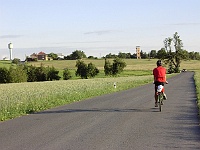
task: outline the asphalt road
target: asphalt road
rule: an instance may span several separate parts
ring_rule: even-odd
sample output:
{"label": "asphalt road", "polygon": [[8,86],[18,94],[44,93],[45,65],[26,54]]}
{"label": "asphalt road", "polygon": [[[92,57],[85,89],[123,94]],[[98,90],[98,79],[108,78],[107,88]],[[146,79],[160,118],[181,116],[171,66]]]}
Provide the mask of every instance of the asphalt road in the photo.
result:
{"label": "asphalt road", "polygon": [[168,99],[164,103],[162,112],[158,112],[158,108],[154,108],[154,101],[153,94],[154,84],[149,84],[141,87],[102,96],[71,104],[34,114],[21,117],[0,123],[0,150],[166,150],[164,149],[173,150],[200,150],[200,128],[197,114],[196,97],[193,76],[193,72],[185,72],[168,80],[169,84],[165,86]]}

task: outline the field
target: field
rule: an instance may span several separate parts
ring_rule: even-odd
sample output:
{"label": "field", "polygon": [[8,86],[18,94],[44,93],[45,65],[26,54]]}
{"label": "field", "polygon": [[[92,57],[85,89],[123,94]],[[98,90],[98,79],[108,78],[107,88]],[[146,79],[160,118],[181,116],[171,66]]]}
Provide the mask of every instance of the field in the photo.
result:
{"label": "field", "polygon": [[[127,66],[125,69],[126,70],[152,70],[156,65],[156,59],[139,59],[141,60],[133,59],[125,59],[124,61],[126,62]],[[36,66],[40,66],[41,64],[41,63],[45,66],[53,66],[58,69],[61,70],[65,68],[71,69],[75,69],[76,60],[59,60],[55,61],[41,61],[29,63],[30,64]],[[183,61],[181,64],[181,69],[185,68],[189,70],[195,70],[200,68],[200,61],[196,60],[191,60],[193,61]],[[90,63],[90,62],[94,64],[98,69],[103,70],[104,64],[105,64],[105,60],[103,59],[83,59],[83,60],[86,64]],[[111,59],[108,61],[112,62],[112,59]]]}
{"label": "field", "polygon": [[[153,79],[152,74],[152,70],[156,65],[156,60],[131,60],[125,60],[127,66],[124,72],[120,76],[116,77],[103,77],[103,72],[104,60],[84,60],[85,63],[93,62],[92,63],[101,70],[100,78],[96,77],[92,79],[83,79],[69,80],[65,81],[63,80],[57,81],[25,83],[0,84],[0,120],[2,121],[14,118],[23,115],[39,111],[66,104],[82,100],[99,95],[106,94],[123,90],[131,88],[152,82]],[[199,90],[200,86],[200,70],[198,70],[200,67],[199,61],[187,61],[183,62],[181,68],[189,70],[195,70],[195,80],[197,89],[198,99],[200,98],[200,94]],[[59,61],[35,62],[31,65],[40,66],[41,62],[45,66],[53,66],[57,69],[61,70],[65,68],[69,68],[75,71],[75,65],[76,61],[69,61]],[[4,66],[8,68],[10,64],[8,60],[0,62],[0,67]],[[114,89],[114,83],[118,86]]]}

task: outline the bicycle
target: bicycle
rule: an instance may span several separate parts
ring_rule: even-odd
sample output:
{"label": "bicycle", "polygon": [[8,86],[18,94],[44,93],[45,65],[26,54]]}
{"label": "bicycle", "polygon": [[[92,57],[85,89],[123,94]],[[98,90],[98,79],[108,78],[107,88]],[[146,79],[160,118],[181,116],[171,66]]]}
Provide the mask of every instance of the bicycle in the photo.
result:
{"label": "bicycle", "polygon": [[163,92],[164,86],[162,85],[158,85],[157,89],[158,101],[157,101],[159,108],[160,113],[161,112],[163,103]]}

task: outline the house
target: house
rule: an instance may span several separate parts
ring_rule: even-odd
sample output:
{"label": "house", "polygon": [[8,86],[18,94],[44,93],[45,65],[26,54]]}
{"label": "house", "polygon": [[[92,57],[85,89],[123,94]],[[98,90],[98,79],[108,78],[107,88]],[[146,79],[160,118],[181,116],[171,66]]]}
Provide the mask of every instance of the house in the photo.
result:
{"label": "house", "polygon": [[40,51],[37,55],[37,59],[40,60],[48,60],[48,55],[41,51],[41,53]]}
{"label": "house", "polygon": [[34,53],[30,55],[30,58],[35,59],[37,59],[37,55],[38,54]]}
{"label": "house", "polygon": [[64,55],[61,53],[57,53],[58,59],[59,60],[63,60],[64,59]]}
{"label": "house", "polygon": [[49,59],[47,54],[41,51],[41,53],[40,51],[37,55],[36,53],[31,54],[29,58],[27,59],[34,60],[51,60]]}

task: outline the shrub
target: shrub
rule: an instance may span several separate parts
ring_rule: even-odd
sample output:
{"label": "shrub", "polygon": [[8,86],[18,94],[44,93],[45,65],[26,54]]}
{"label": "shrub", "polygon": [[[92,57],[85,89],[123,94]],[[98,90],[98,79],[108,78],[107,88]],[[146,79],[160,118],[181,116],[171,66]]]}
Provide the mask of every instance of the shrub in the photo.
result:
{"label": "shrub", "polygon": [[28,78],[27,81],[29,82],[33,82],[37,81],[37,78],[35,72],[36,74],[36,67],[31,65],[32,66],[28,66],[27,69],[27,74]]}
{"label": "shrub", "polygon": [[83,61],[79,60],[77,60],[76,65],[77,69],[76,72],[76,76],[81,76],[82,80],[83,78],[87,79],[87,66]]}
{"label": "shrub", "polygon": [[47,81],[47,71],[45,67],[41,64],[41,66],[40,67],[36,67],[35,72],[35,74],[37,81]]}
{"label": "shrub", "polygon": [[121,73],[126,66],[126,64],[122,59],[118,58],[117,58],[112,61],[114,61],[113,64],[109,64],[111,63],[109,61],[105,59],[105,63],[104,68],[105,75],[112,75],[114,76]]}
{"label": "shrub", "polygon": [[48,81],[59,80],[61,77],[58,75],[59,71],[58,71],[53,67],[48,67],[47,70],[47,79]]}
{"label": "shrub", "polygon": [[83,62],[84,61],[78,60],[76,63],[77,70],[76,72],[76,76],[81,76],[82,80],[83,78],[87,79],[88,77],[92,77],[96,76],[99,72],[99,71],[95,66],[94,64],[90,63],[88,65]]}
{"label": "shrub", "polygon": [[20,59],[16,58],[15,57],[12,61],[12,63],[17,64],[19,64],[20,63]]}
{"label": "shrub", "polygon": [[110,62],[108,61],[110,60],[105,59],[105,63],[104,68],[105,75],[112,75],[112,66]]}
{"label": "shrub", "polygon": [[94,64],[90,63],[88,64],[87,73],[88,77],[95,77],[99,72],[99,71],[95,66]]}
{"label": "shrub", "polygon": [[9,81],[10,83],[14,83],[27,82],[27,74],[22,65],[17,65],[17,67],[15,68],[11,66],[9,69],[9,76],[10,80]]}
{"label": "shrub", "polygon": [[4,68],[0,68],[0,83],[9,83],[9,77],[10,79],[9,74],[9,70],[7,68],[3,67]]}
{"label": "shrub", "polygon": [[63,72],[63,78],[64,80],[68,80],[68,79],[72,78],[71,73],[69,70],[69,69],[66,68]]}

